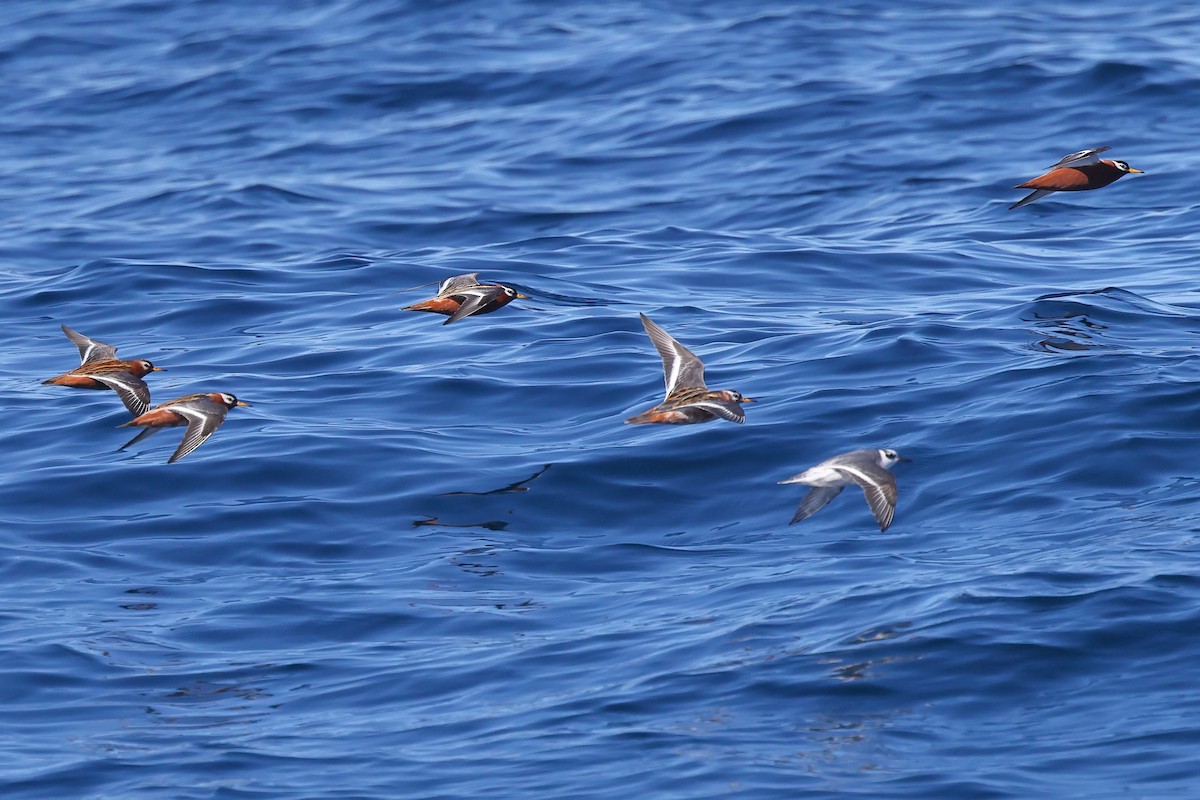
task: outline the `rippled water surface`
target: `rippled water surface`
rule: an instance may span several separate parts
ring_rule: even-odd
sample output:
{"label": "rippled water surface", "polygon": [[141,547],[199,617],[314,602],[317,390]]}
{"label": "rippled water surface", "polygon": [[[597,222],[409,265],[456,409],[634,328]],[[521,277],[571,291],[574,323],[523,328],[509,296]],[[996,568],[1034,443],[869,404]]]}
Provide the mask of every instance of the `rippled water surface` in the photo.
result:
{"label": "rippled water surface", "polygon": [[[1197,163],[1200,19],[1174,3],[852,4],[442,2],[7,2],[0,37],[0,154],[3,461],[0,470],[1,794],[7,798],[947,797],[1182,797],[1199,795],[1200,406]],[[60,322],[168,369],[147,377],[156,402],[198,391],[230,391],[246,401],[198,451],[168,467],[178,430],[121,451],[128,416],[112,394],[40,385],[77,362]],[[631,427],[621,421],[662,399],[662,371],[637,313],[648,314],[706,361],[709,384],[755,396],[744,424]],[[861,447],[894,447],[904,455],[895,525],[880,534],[856,489],[798,526],[787,525],[804,489],[776,483],[828,456]],[[1020,184],[1069,151],[1101,145],[1143,171],[1100,191],[1053,196],[1012,212]],[[472,272],[515,287],[529,298],[445,328],[437,316],[399,312],[450,275]]]}

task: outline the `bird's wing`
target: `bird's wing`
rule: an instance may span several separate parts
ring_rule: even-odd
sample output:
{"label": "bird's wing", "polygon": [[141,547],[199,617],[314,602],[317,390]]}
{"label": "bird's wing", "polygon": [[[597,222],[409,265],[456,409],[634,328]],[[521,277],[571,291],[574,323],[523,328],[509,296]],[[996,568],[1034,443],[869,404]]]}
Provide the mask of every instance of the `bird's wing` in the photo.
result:
{"label": "bird's wing", "polygon": [[504,291],[502,287],[494,286],[477,286],[455,292],[455,297],[461,298],[459,308],[452,313],[442,325],[446,325],[471,315],[479,311]]}
{"label": "bird's wing", "polygon": [[703,376],[704,368],[701,360],[642,313],[640,315],[644,328],[658,351],[663,362],[665,386],[668,397],[677,390],[689,388],[707,389]]}
{"label": "bird's wing", "polygon": [[449,294],[464,289],[479,285],[478,276],[478,272],[450,277],[441,283],[438,294],[443,295]]}
{"label": "bird's wing", "polygon": [[891,524],[898,495],[895,477],[888,469],[872,465],[840,465],[836,468],[862,488],[867,502],[881,530],[885,531]]}
{"label": "bird's wing", "polygon": [[1039,199],[1044,196],[1054,193],[1054,189],[1037,189],[1016,203],[1009,207],[1009,211],[1027,205]]}
{"label": "bird's wing", "polygon": [[735,402],[728,402],[712,399],[705,399],[687,403],[680,407],[695,407],[700,408],[729,421],[741,424],[745,422],[745,415],[741,405]]}
{"label": "bird's wing", "polygon": [[115,358],[117,348],[113,346],[94,340],[70,328],[62,323],[61,328],[70,341],[76,345],[79,350],[82,364]]}
{"label": "bird's wing", "polygon": [[794,515],[789,524],[794,524],[810,517],[826,505],[843,491],[844,486],[835,486],[831,487],[813,487],[802,499]]}
{"label": "bird's wing", "polygon": [[150,394],[147,384],[142,380],[131,373],[125,371],[94,372],[88,376],[106,385],[115,391],[127,409],[136,417],[148,411],[150,407]]}
{"label": "bird's wing", "polygon": [[1087,165],[1094,164],[1099,162],[1098,154],[1111,150],[1109,146],[1100,147],[1082,150],[1066,155],[1055,164],[1047,168],[1051,170],[1061,168],[1068,168]]}
{"label": "bird's wing", "polygon": [[117,451],[123,451],[136,443],[163,429],[158,427],[145,427],[135,437],[120,447]]}
{"label": "bird's wing", "polygon": [[180,444],[168,461],[172,463],[182,458],[204,442],[222,423],[228,411],[226,406],[208,399],[204,399],[185,404],[171,407],[171,410],[188,419],[188,425]]}

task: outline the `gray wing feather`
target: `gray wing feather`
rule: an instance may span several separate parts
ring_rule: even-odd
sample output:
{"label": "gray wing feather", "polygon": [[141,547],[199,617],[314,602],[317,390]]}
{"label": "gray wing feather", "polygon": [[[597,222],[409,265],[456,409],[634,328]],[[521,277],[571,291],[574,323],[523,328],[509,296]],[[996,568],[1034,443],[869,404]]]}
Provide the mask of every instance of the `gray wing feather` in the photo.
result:
{"label": "gray wing feather", "polygon": [[891,525],[895,509],[895,497],[889,498],[884,490],[880,487],[870,487],[864,486],[863,489],[865,497],[880,528],[881,532],[886,530]]}
{"label": "gray wing feather", "polygon": [[189,422],[181,443],[166,463],[174,463],[185,456],[205,441],[222,423],[228,411],[224,405],[203,398],[190,405],[173,406],[172,410],[186,417]]}
{"label": "gray wing feather", "polygon": [[123,372],[111,372],[102,374],[95,374],[88,376],[110,387],[115,391],[127,409],[136,417],[148,411],[150,407],[150,393],[146,383],[131,373]]}
{"label": "gray wing feather", "polygon": [[789,524],[794,524],[808,518],[821,509],[842,492],[844,487],[838,486],[834,487],[813,487],[802,499],[794,515]]}
{"label": "gray wing feather", "polygon": [[450,294],[465,289],[479,285],[478,276],[478,272],[451,277],[442,282],[439,288],[439,296]]}
{"label": "gray wing feather", "polygon": [[113,346],[94,340],[70,328],[62,323],[61,328],[70,341],[78,347],[81,359],[81,365],[94,361],[106,360],[114,358],[118,349]]}
{"label": "gray wing feather", "polygon": [[862,490],[881,531],[886,531],[892,522],[898,493],[895,477],[891,472],[881,467],[863,465],[856,469],[838,467],[839,471],[855,482]]}
{"label": "gray wing feather", "polygon": [[485,305],[495,299],[497,295],[504,291],[499,287],[474,287],[467,290],[454,293],[463,297],[460,307],[442,324],[446,325],[476,313]]}
{"label": "gray wing feather", "polygon": [[1110,150],[1109,146],[1087,149],[1066,155],[1058,162],[1046,169],[1067,168],[1095,164],[1099,161],[1098,154]]}
{"label": "gray wing feather", "polygon": [[667,333],[644,314],[640,314],[644,328],[662,358],[664,371],[664,379],[668,396],[679,389],[694,388],[707,389],[703,376],[704,368],[699,358]]}
{"label": "gray wing feather", "polygon": [[152,427],[148,427],[143,429],[132,439],[118,449],[118,451],[123,451],[136,443],[148,437],[162,429],[160,428]]}
{"label": "gray wing feather", "polygon": [[1009,211],[1029,204],[1037,200],[1046,195],[1054,193],[1055,190],[1039,189],[1034,191],[1019,201],[1009,207]]}
{"label": "gray wing feather", "polygon": [[701,408],[729,421],[735,422],[740,424],[745,422],[745,414],[739,403],[724,403],[713,400],[705,400],[686,404],[684,407],[692,407]]}

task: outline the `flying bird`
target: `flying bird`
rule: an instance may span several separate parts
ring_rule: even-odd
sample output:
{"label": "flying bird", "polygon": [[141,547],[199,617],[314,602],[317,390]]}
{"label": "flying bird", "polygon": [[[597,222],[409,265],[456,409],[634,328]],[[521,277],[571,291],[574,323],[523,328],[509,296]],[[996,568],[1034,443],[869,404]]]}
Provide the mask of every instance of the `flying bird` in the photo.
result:
{"label": "flying bird", "polygon": [[187,426],[181,442],[167,462],[172,463],[181,459],[201,444],[221,425],[230,409],[236,406],[249,406],[228,393],[199,393],[184,396],[164,403],[119,427],[143,427],[142,431],[118,450],[123,450],[166,427]]}
{"label": "flying bird", "polygon": [[81,362],[75,369],[43,381],[43,385],[56,385],[95,390],[113,389],[128,410],[135,416],[145,413],[150,408],[150,395],[148,387],[142,378],[152,371],[165,371],[144,359],[121,360],[116,358],[117,347],[94,340],[62,324],[61,328],[69,339],[79,350]]}
{"label": "flying bird", "polygon": [[402,311],[423,311],[447,315],[448,319],[442,324],[447,325],[469,316],[485,314],[498,310],[515,299],[526,299],[526,296],[509,287],[498,284],[481,284],[478,280],[478,272],[450,277],[442,282],[435,297],[404,307]]}
{"label": "flying bird", "polygon": [[794,524],[810,517],[841,493],[845,487],[854,484],[861,488],[881,531],[886,531],[892,522],[897,498],[896,479],[890,470],[896,463],[909,461],[890,449],[863,449],[837,455],[779,483],[784,484],[802,484],[812,487],[801,501],[790,523]]}
{"label": "flying bird", "polygon": [[754,401],[733,390],[708,390],[703,375],[704,368],[700,359],[643,314],[639,314],[642,324],[662,359],[667,396],[663,402],[648,410],[625,420],[625,424],[689,424],[706,422],[719,418],[738,423],[745,422],[745,416],[740,404]]}
{"label": "flying bird", "polygon": [[1079,191],[1103,188],[1127,174],[1134,173],[1143,174],[1142,170],[1132,168],[1125,161],[1101,159],[1097,155],[1111,149],[1106,146],[1071,153],[1049,168],[1049,172],[1014,187],[1020,189],[1034,189],[1031,193],[1011,206],[1010,211],[1033,202],[1044,196],[1061,191]]}

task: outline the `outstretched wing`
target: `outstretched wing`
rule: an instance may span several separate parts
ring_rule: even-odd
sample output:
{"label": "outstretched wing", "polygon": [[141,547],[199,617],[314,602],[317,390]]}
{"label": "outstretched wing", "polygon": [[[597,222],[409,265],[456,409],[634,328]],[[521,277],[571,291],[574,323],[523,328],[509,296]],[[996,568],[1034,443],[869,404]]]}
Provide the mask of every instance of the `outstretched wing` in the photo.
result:
{"label": "outstretched wing", "polygon": [[1046,195],[1052,194],[1056,190],[1050,189],[1037,189],[1019,201],[1010,206],[1008,210],[1013,210],[1029,204],[1037,200]]}
{"label": "outstretched wing", "polygon": [[694,388],[707,389],[703,376],[704,368],[700,359],[648,318],[645,314],[640,314],[644,328],[658,351],[663,362],[665,386],[668,397],[680,389]]}
{"label": "outstretched wing", "polygon": [[794,524],[810,517],[826,505],[843,491],[844,486],[835,486],[831,487],[813,487],[802,499],[794,515],[789,524]]}
{"label": "outstretched wing", "polygon": [[79,350],[82,365],[90,362],[113,359],[117,351],[116,347],[94,340],[70,328],[62,323],[61,328],[70,341],[76,345]]}
{"label": "outstretched wing", "polygon": [[888,470],[880,467],[861,465],[855,467],[840,465],[835,468],[852,480],[863,490],[867,502],[881,530],[885,532],[892,522],[898,494],[895,476]]}
{"label": "outstretched wing", "polygon": [[740,424],[745,422],[745,415],[741,405],[735,402],[728,402],[712,399],[699,400],[701,401],[690,402],[680,407],[694,407],[703,409],[721,418]]}
{"label": "outstretched wing", "polygon": [[150,394],[147,384],[142,380],[131,373],[123,371],[110,371],[108,372],[96,372],[89,375],[92,379],[104,384],[115,391],[127,409],[136,417],[148,411],[150,407]]}
{"label": "outstretched wing", "polygon": [[504,292],[503,287],[495,286],[476,286],[453,293],[455,297],[460,299],[460,306],[442,325],[446,325],[478,312]]}
{"label": "outstretched wing", "polygon": [[227,407],[208,398],[202,398],[188,404],[171,406],[171,410],[188,419],[188,425],[180,444],[168,461],[172,463],[181,459],[205,441],[222,423],[228,411]]}
{"label": "outstretched wing", "polygon": [[163,429],[158,427],[148,427],[142,429],[135,437],[120,447],[117,451],[122,451],[157,432]]}
{"label": "outstretched wing", "polygon": [[1061,168],[1070,168],[1094,164],[1099,162],[1098,154],[1111,150],[1109,146],[1100,147],[1082,150],[1066,155],[1058,162],[1047,169],[1051,170]]}
{"label": "outstretched wing", "polygon": [[478,276],[478,272],[451,277],[442,282],[438,292],[439,296],[450,294],[479,285]]}

